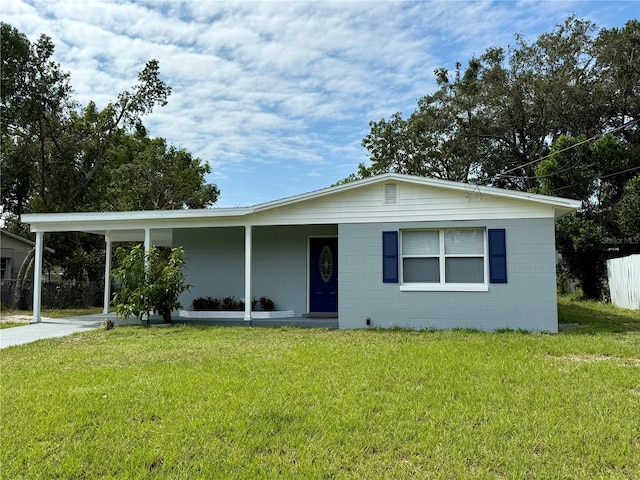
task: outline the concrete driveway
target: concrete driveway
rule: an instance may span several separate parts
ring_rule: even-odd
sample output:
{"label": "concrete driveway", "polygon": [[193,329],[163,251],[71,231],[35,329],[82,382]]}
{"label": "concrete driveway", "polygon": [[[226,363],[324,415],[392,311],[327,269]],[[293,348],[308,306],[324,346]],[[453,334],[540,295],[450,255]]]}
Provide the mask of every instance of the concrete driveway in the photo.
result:
{"label": "concrete driveway", "polygon": [[58,319],[52,319],[48,318],[38,323],[4,329],[0,329],[0,349],[11,346],[24,344],[43,339],[67,336],[77,332],[87,331],[99,328],[105,318],[113,320],[116,325],[129,324],[138,324],[140,323],[136,318],[124,320],[118,319],[115,313],[107,314],[96,314]]}

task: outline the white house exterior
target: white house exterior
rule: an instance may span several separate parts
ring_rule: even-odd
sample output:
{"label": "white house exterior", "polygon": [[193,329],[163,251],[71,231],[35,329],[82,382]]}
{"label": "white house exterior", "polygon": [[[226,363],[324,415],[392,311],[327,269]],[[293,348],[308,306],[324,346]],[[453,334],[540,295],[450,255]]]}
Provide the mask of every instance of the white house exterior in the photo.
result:
{"label": "white house exterior", "polygon": [[[554,220],[581,207],[579,201],[398,174],[387,174],[250,207],[194,210],[23,215],[22,220],[36,232],[40,263],[44,232],[81,231],[104,235],[107,243],[107,276],[109,272],[112,242],[140,240],[146,245],[183,246],[187,256],[187,281],[192,287],[180,300],[187,307],[194,298],[205,296],[247,298],[267,296],[274,300],[278,309],[293,311],[296,316],[336,317],[340,328],[395,327],[447,329],[461,328],[557,331]],[[35,278],[34,321],[39,321],[39,278]],[[246,302],[245,320],[252,320],[250,302]],[[110,296],[106,281],[105,312]]]}

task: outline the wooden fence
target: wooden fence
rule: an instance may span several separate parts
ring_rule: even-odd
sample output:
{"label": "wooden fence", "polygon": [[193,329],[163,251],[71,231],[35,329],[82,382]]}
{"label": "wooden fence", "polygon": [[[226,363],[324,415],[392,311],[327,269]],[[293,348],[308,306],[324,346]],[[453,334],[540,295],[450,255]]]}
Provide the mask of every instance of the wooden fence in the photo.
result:
{"label": "wooden fence", "polygon": [[607,269],[611,298],[613,304],[619,307],[629,309],[640,309],[640,254],[635,254],[625,257],[607,260]]}

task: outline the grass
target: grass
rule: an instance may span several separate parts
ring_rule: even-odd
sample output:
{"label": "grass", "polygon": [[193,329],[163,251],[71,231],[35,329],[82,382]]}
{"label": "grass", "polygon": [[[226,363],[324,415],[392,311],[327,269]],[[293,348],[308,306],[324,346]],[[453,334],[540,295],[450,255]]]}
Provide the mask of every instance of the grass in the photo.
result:
{"label": "grass", "polygon": [[640,319],[636,314],[583,303],[560,302],[560,320],[580,325],[557,335],[517,332],[485,333],[469,331],[419,332],[398,330],[341,331],[288,328],[279,329],[182,326],[159,329],[122,326],[2,350],[0,455],[2,478],[153,478],[394,478],[599,478],[628,479],[640,477]]}
{"label": "grass", "polygon": [[26,325],[30,324],[28,320],[20,321],[6,321],[2,320],[1,322],[0,320],[0,329],[3,329],[17,327]]}
{"label": "grass", "polygon": [[569,330],[569,333],[587,333],[591,334],[600,333],[618,333],[631,332],[640,333],[640,310],[635,311],[618,308],[610,304],[594,301],[581,301],[573,299],[570,297],[558,297],[558,308],[559,322],[567,324],[575,324],[577,328],[574,330]]}

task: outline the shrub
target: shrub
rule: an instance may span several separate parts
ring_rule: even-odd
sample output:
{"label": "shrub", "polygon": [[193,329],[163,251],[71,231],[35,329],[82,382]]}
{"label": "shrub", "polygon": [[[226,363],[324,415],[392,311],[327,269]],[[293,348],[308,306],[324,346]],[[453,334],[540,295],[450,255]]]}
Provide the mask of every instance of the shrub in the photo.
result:
{"label": "shrub", "polygon": [[229,296],[221,299],[220,304],[220,309],[227,311],[237,311],[244,310],[244,302],[237,300],[233,296]]}
{"label": "shrub", "polygon": [[174,248],[168,253],[153,246],[147,254],[144,250],[142,245],[138,245],[130,251],[120,248],[116,252],[116,257],[120,266],[111,273],[121,284],[121,290],[114,296],[114,305],[119,316],[125,318],[134,314],[140,321],[152,311],[161,315],[166,322],[171,323],[171,311],[181,307],[178,298],[181,293],[188,289],[182,269],[185,263],[185,254],[182,248]]}
{"label": "shrub", "polygon": [[259,299],[260,306],[263,311],[274,311],[275,309],[275,304],[269,297],[263,296]]}
{"label": "shrub", "polygon": [[203,311],[220,310],[220,299],[214,298],[210,297],[201,297],[197,298],[192,301],[192,306],[193,310],[198,311]]}
{"label": "shrub", "polygon": [[[241,300],[236,300],[234,296],[229,296],[221,298],[215,298],[208,296],[206,297],[199,297],[193,300],[191,306],[194,311],[214,311],[218,310],[229,311],[243,311],[245,308],[245,303]],[[262,296],[259,300],[254,297],[251,301],[251,305],[252,311],[257,311],[258,305],[262,311],[275,311],[275,303],[268,297]]]}

